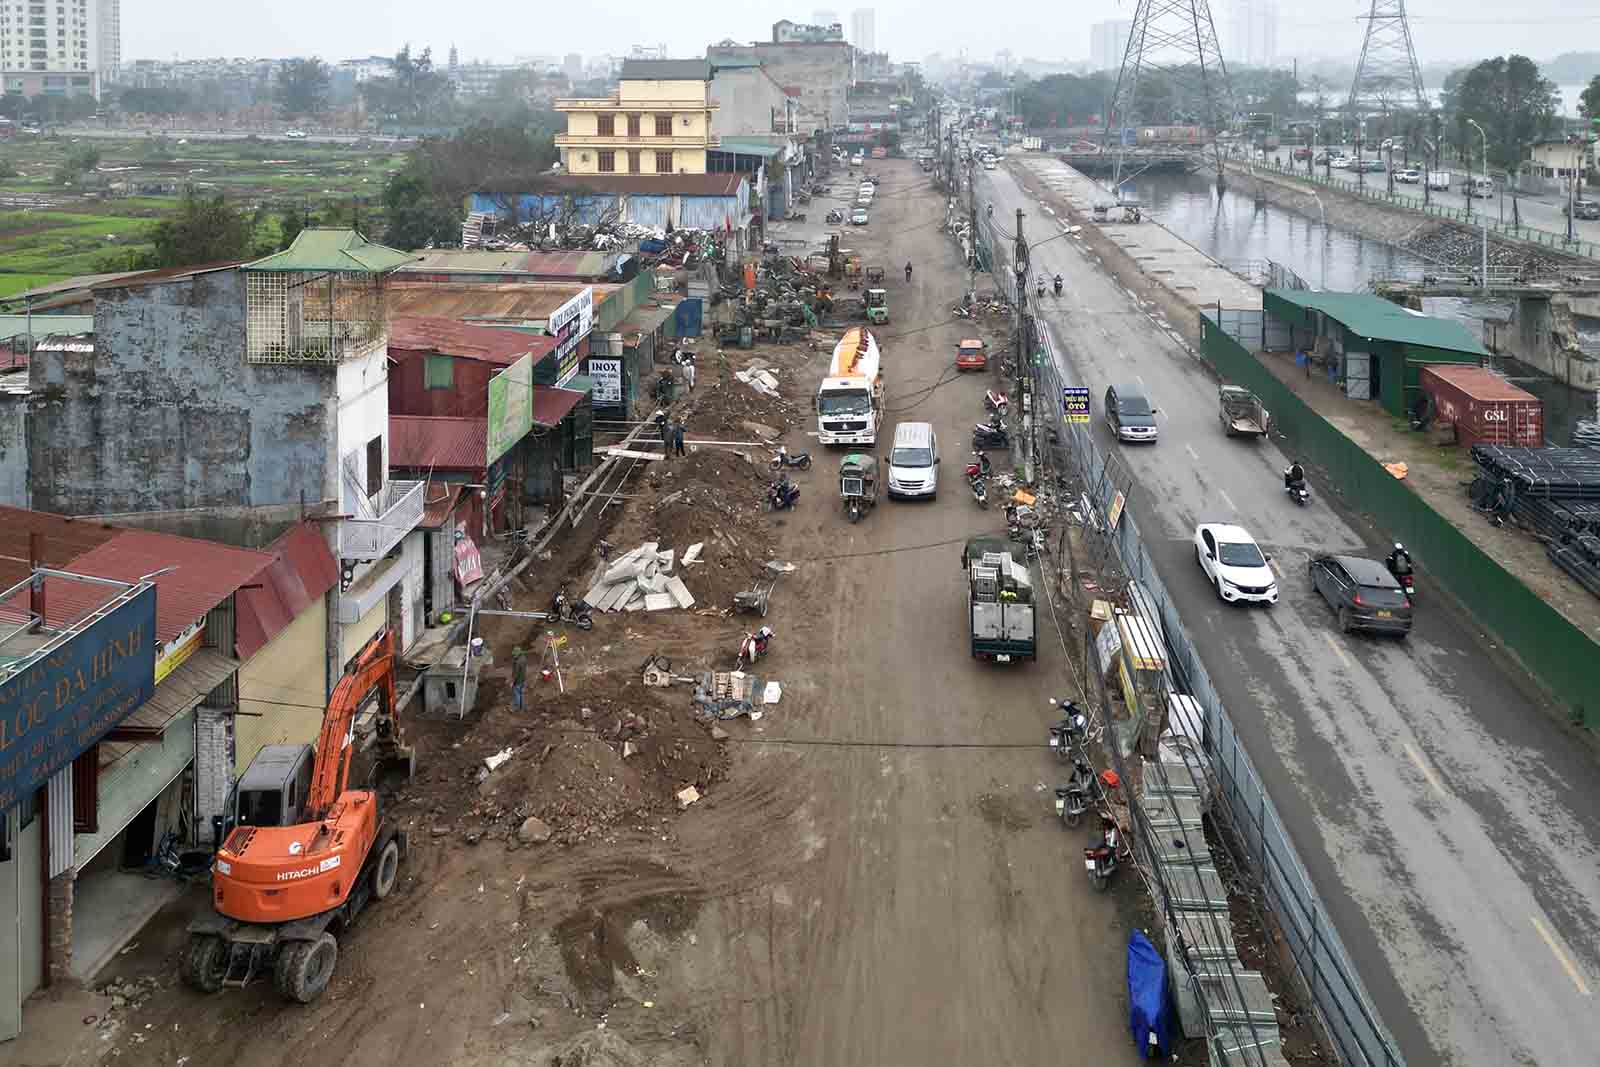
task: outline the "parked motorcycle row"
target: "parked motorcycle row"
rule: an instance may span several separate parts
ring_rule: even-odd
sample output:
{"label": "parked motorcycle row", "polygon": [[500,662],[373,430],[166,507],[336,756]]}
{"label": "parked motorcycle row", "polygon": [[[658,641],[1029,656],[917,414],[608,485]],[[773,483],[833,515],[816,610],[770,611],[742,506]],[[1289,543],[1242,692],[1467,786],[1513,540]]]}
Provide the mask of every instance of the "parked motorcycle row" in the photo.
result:
{"label": "parked motorcycle row", "polygon": [[1054,789],[1055,811],[1065,827],[1076,828],[1091,810],[1098,813],[1099,819],[1095,834],[1083,851],[1086,872],[1094,889],[1104,891],[1120,866],[1125,848],[1116,822],[1110,813],[1107,795],[1121,784],[1113,771],[1097,775],[1087,759],[1088,719],[1076,702],[1052,700],[1049,704],[1060,711],[1061,719],[1049,727],[1048,747],[1059,763],[1070,763],[1072,768],[1066,783]]}

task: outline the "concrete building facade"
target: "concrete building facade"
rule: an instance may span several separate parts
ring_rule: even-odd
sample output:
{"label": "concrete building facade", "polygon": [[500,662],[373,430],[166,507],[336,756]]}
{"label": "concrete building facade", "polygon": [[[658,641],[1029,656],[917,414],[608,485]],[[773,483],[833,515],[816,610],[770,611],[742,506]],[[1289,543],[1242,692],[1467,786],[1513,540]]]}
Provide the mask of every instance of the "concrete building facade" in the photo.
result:
{"label": "concrete building facade", "polygon": [[629,60],[624,62],[618,90],[605,98],[564,98],[556,100],[555,109],[567,117],[567,131],[554,139],[562,154],[564,167],[569,174],[705,174],[707,149],[715,145],[712,125],[717,106],[710,95],[711,67],[705,60]]}
{"label": "concrete building facade", "polygon": [[121,48],[119,43],[108,46],[102,36],[114,25],[120,34],[117,0],[27,0],[27,4],[12,2],[0,7],[0,88],[6,95],[99,96],[103,63]]}
{"label": "concrete building facade", "polygon": [[776,82],[790,91],[795,103],[796,132],[808,134],[821,130],[828,131],[844,127],[849,117],[848,94],[853,78],[853,47],[842,40],[758,43],[746,45],[721,44],[708,47],[708,58],[715,67],[729,60],[754,60],[759,62]]}

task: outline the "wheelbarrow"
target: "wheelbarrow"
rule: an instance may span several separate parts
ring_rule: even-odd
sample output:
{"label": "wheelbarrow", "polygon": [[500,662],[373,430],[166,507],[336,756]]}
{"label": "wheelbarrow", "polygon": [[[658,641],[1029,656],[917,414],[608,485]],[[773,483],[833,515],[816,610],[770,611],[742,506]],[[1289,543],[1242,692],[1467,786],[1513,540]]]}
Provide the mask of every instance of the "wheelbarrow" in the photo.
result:
{"label": "wheelbarrow", "polygon": [[793,564],[781,564],[776,561],[769,561],[766,565],[766,571],[770,576],[757,581],[751,589],[738,592],[734,594],[734,609],[741,613],[755,613],[763,617],[767,616],[772,592],[779,577],[793,569]]}

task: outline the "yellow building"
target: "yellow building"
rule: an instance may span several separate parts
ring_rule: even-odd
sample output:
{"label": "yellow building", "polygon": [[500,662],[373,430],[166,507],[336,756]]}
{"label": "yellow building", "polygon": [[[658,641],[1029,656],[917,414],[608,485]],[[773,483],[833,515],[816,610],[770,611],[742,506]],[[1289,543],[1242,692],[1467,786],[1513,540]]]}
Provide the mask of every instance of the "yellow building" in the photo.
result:
{"label": "yellow building", "polygon": [[711,134],[712,117],[719,105],[710,99],[711,68],[706,60],[628,60],[623,63],[618,90],[606,98],[561,98],[554,107],[567,117],[567,131],[554,139],[562,153],[565,170],[571,174],[627,174],[631,175],[704,174],[707,170],[707,150],[718,146],[720,140]]}

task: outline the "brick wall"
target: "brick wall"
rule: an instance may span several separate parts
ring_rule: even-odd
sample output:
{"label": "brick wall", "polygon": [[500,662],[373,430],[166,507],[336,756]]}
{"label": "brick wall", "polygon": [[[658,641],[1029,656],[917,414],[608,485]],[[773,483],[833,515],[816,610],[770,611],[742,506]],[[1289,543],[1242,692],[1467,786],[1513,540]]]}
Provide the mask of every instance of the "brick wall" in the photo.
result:
{"label": "brick wall", "polygon": [[195,731],[195,769],[194,773],[196,820],[196,836],[201,843],[214,845],[211,816],[222,814],[234,779],[234,709],[230,707],[212,707],[203,705],[196,710]]}
{"label": "brick wall", "polygon": [[49,935],[47,970],[47,980],[50,985],[56,986],[71,980],[73,891],[76,869],[70,868],[49,881],[46,904],[48,911]]}

